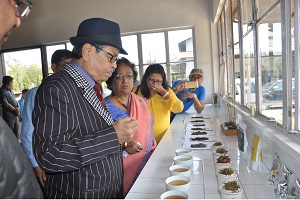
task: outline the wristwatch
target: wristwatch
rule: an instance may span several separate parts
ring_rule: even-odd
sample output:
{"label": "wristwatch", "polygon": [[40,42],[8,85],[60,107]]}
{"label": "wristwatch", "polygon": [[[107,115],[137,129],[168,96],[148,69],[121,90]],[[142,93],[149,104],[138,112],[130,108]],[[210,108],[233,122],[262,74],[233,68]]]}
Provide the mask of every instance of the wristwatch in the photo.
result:
{"label": "wristwatch", "polygon": [[126,149],[128,144],[129,143],[125,142],[122,144],[122,149]]}

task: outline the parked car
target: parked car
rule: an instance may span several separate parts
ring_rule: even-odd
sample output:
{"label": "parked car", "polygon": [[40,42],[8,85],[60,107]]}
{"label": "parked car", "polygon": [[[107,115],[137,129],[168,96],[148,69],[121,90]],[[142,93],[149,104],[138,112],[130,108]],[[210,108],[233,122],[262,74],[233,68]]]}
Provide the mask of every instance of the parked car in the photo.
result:
{"label": "parked car", "polygon": [[[262,88],[262,96],[264,100],[273,101],[281,101],[282,99],[282,80],[277,80],[265,84]],[[295,91],[295,80],[293,77],[292,81],[292,85],[293,95]]]}

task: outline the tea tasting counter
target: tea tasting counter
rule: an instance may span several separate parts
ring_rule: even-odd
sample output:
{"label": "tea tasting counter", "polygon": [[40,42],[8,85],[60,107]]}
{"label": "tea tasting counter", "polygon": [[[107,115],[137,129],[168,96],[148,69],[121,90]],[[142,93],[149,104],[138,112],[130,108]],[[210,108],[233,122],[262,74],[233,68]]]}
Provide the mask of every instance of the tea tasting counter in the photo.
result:
{"label": "tea tasting counter", "polygon": [[[152,155],[138,178],[127,195],[125,199],[159,199],[161,194],[165,192],[166,190],[165,180],[170,176],[169,171],[169,167],[173,165],[173,158],[175,155],[175,150],[184,146],[185,142],[186,126],[185,120],[196,114],[195,110],[189,110],[188,113],[177,114],[161,141]],[[268,184],[267,180],[269,171],[265,166],[261,172],[252,171],[248,166],[246,161],[241,156],[238,149],[237,140],[237,136],[227,136],[222,133],[220,126],[226,119],[226,112],[222,113],[218,107],[214,107],[211,105],[207,105],[201,114],[204,116],[210,116],[213,123],[213,130],[215,133],[216,141],[221,141],[226,147],[232,160],[232,163],[238,175],[238,181],[243,190],[243,198],[254,199],[276,199],[276,197],[272,185]],[[215,163],[212,150],[210,149],[193,149],[193,162],[191,178],[191,185],[190,189],[187,193],[190,199],[220,199],[220,195],[218,189],[217,179],[215,171]]]}

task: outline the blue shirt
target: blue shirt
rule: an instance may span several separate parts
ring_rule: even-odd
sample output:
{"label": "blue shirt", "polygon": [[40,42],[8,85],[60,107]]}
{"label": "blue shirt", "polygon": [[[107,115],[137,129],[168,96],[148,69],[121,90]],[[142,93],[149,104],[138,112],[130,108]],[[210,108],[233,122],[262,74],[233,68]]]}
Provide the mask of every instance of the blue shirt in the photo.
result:
{"label": "blue shirt", "polygon": [[37,161],[35,159],[33,152],[32,145],[32,141],[33,133],[34,129],[32,121],[32,113],[34,106],[35,102],[35,98],[38,87],[35,87],[27,91],[24,104],[22,121],[21,134],[21,140],[22,146],[26,154],[30,161],[33,168],[37,167],[38,165]]}
{"label": "blue shirt", "polygon": [[[186,112],[194,103],[194,99],[192,98],[188,98],[182,99],[182,94],[186,92],[191,92],[196,94],[198,99],[202,101],[204,101],[206,93],[204,87],[200,85],[200,86],[193,91],[193,92],[189,89],[180,91],[175,95],[180,99],[181,99],[184,105],[184,108],[181,113]],[[180,80],[173,82],[172,88],[176,88],[176,86],[182,81]]]}
{"label": "blue shirt", "polygon": [[117,121],[118,119],[123,118],[128,116],[128,112],[126,111],[124,111],[119,108],[115,105],[107,98],[103,99],[105,100],[106,105],[109,109],[110,112],[113,119],[113,121]]}
{"label": "blue shirt", "polygon": [[84,71],[86,70],[84,69],[74,60],[73,59],[70,63],[71,66],[72,64],[72,68],[73,67],[86,79],[89,84],[90,84],[91,88],[93,88],[95,84],[95,82],[92,78],[88,73],[89,72]]}
{"label": "blue shirt", "polygon": [[19,118],[18,116],[19,121],[22,121],[23,108],[24,106],[25,98],[22,97],[18,102],[19,103],[20,113]]}
{"label": "blue shirt", "polygon": [[[32,141],[33,133],[34,129],[32,121],[32,113],[35,103],[35,98],[38,87],[35,87],[28,91],[27,91],[24,105],[23,114],[22,124],[21,133],[21,140],[22,146],[31,163],[33,168],[38,166],[38,164],[34,156],[32,146]],[[91,77],[76,61],[72,60],[70,63],[76,70],[86,78],[87,82],[91,85],[92,89],[95,84],[95,82]]]}

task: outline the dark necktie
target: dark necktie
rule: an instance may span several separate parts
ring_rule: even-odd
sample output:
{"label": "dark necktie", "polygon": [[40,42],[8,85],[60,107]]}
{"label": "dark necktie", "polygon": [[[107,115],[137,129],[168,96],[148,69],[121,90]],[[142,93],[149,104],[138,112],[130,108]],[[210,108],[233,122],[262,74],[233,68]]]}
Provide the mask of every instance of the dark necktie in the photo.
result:
{"label": "dark necktie", "polygon": [[94,87],[92,88],[95,90],[97,98],[98,98],[102,105],[103,107],[105,104],[102,94],[102,89],[100,85],[101,84],[95,83]]}

